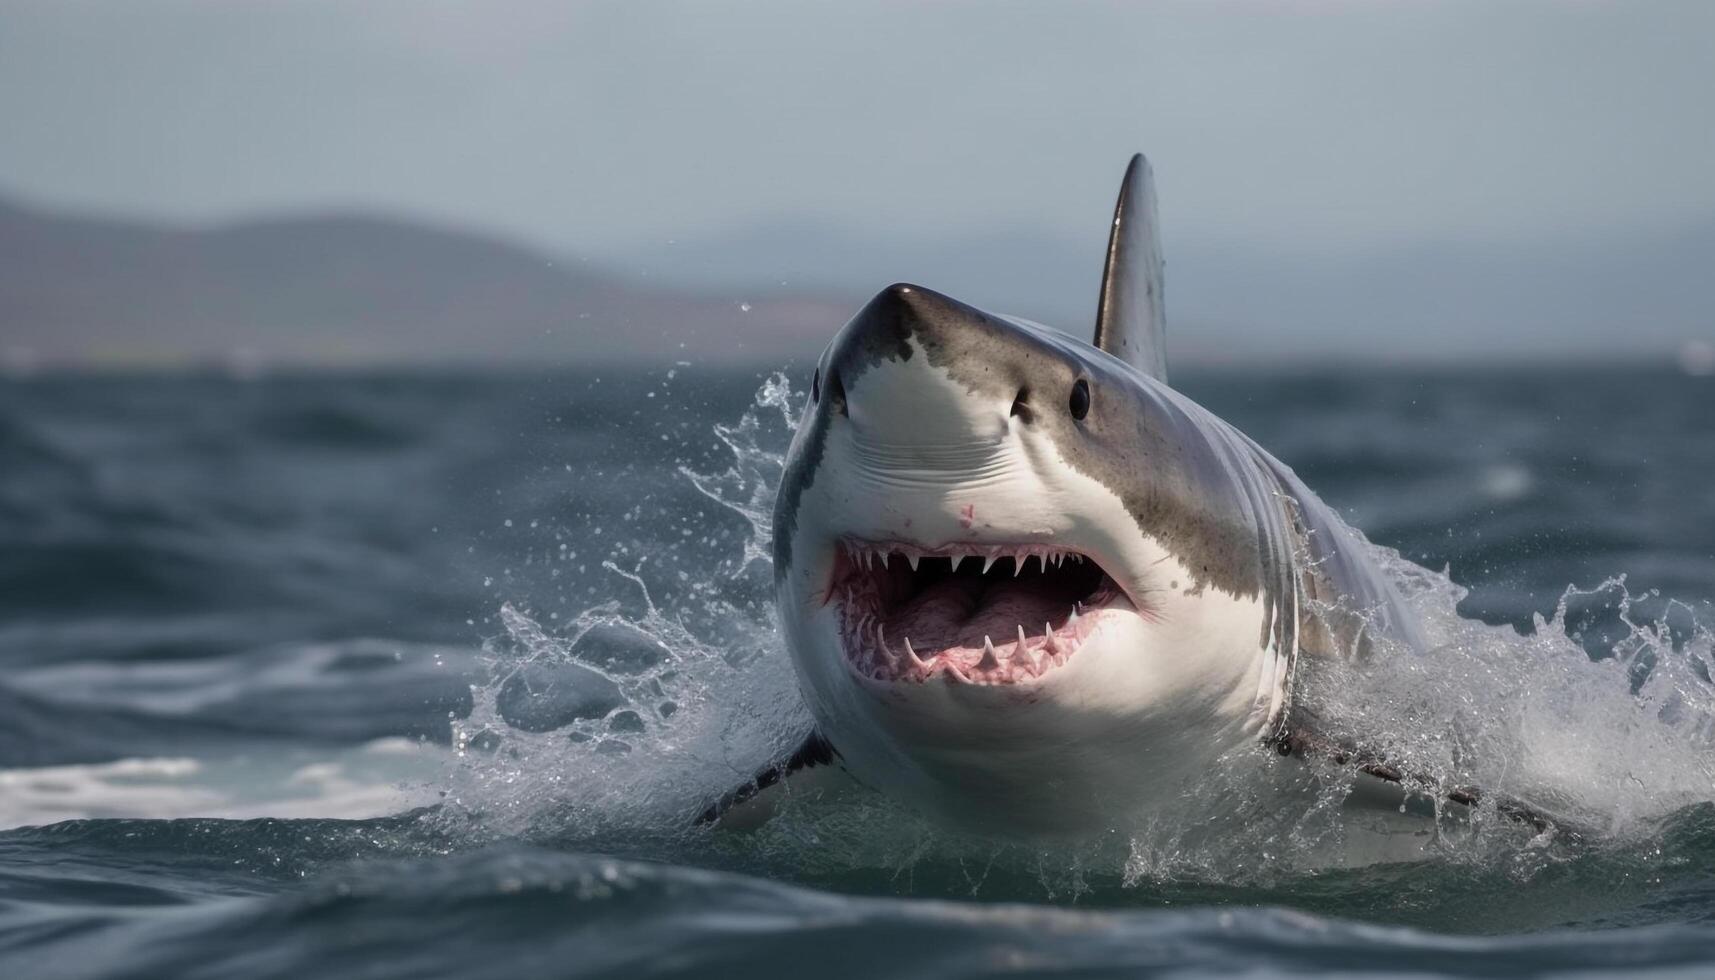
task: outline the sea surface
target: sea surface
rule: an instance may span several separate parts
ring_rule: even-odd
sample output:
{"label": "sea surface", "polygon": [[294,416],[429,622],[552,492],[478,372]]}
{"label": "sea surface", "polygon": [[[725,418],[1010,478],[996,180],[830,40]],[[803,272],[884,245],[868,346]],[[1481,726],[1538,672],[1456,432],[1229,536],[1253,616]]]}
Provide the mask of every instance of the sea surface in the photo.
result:
{"label": "sea surface", "polygon": [[1632,367],[1186,373],[1177,385],[1270,448],[1383,549],[1442,642],[1432,656],[1327,684],[1350,724],[1448,780],[1470,772],[1568,817],[1564,829],[1540,833],[1490,813],[1426,816],[1431,840],[1415,860],[1352,861],[1339,805],[1351,778],[1270,758],[1285,786],[1278,798],[1216,788],[1191,826],[1145,826],[1096,841],[989,841],[937,826],[863,791],[826,802],[797,798],[756,830],[708,830],[692,819],[707,801],[752,773],[806,724],[770,611],[766,516],[807,369],[717,370],[684,363],[649,370],[498,374],[40,376],[0,380],[0,977],[990,976],[995,974],[1715,976],[1715,742],[1709,670],[1715,589],[1715,378]]}

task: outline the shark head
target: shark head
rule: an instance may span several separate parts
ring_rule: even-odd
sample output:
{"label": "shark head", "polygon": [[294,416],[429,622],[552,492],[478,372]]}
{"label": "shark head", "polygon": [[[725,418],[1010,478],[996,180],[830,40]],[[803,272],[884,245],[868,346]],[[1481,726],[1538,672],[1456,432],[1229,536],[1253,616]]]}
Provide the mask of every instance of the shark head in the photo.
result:
{"label": "shark head", "polygon": [[987,313],[917,285],[895,284],[879,292],[838,334],[815,367],[810,399],[789,455],[773,521],[777,603],[795,669],[818,727],[858,779],[956,822],[1042,833],[1082,833],[1171,798],[1218,756],[1262,734],[1284,697],[1283,659],[1275,648],[1287,613],[1269,586],[1267,512],[1280,504],[1243,458],[1249,443],[1137,364],[1034,323]]}

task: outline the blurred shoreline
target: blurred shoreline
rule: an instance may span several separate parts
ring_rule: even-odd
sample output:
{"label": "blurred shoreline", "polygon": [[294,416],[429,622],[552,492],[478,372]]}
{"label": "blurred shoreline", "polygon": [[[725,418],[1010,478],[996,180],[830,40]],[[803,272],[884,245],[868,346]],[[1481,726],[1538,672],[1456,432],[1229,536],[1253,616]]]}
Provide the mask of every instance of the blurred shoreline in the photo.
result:
{"label": "blurred shoreline", "polygon": [[[310,370],[514,370],[553,366],[707,363],[778,366],[812,360],[866,297],[891,281],[915,281],[992,312],[1027,315],[1081,337],[1092,320],[1100,235],[1074,243],[1020,229],[984,237],[979,230],[910,229],[870,236],[811,222],[680,242],[592,261],[441,223],[359,212],[309,212],[197,227],[22,206],[0,196],[0,374],[206,371],[238,377]],[[1708,319],[1706,265],[1715,252],[1715,219],[1655,230],[1536,243],[1441,245],[1408,242],[1346,256],[1276,254],[1257,244],[1169,249],[1170,335],[1175,364],[1295,372],[1331,367],[1495,364],[1523,370],[1578,363],[1677,364],[1689,374],[1715,373],[1715,324]]]}

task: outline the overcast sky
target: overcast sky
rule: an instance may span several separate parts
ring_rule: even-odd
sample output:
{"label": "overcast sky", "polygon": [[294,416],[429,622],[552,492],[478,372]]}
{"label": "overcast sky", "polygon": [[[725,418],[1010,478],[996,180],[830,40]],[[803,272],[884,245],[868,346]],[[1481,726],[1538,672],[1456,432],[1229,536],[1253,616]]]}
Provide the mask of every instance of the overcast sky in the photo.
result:
{"label": "overcast sky", "polygon": [[1419,239],[1521,240],[1661,223],[1715,212],[1715,3],[1477,2],[877,3],[792,1],[730,3],[281,0],[0,0],[0,191],[47,203],[209,222],[260,211],[359,205],[451,219],[590,254],[791,215],[898,234],[996,225],[1081,237],[1108,206],[1126,154],[1140,148],[1155,160],[1169,238],[1287,244],[1313,251]]}

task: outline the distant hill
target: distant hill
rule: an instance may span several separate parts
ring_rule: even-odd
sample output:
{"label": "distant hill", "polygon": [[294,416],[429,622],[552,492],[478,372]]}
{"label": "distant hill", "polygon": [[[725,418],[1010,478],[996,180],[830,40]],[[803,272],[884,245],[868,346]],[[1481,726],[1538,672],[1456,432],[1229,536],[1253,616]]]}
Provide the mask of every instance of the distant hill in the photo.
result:
{"label": "distant hill", "polygon": [[56,214],[0,201],[0,356],[54,363],[141,365],[232,361],[324,365],[384,363],[558,364],[626,360],[778,361],[817,350],[850,311],[847,305],[774,292],[741,308],[739,300],[707,291],[656,289],[484,236],[380,217],[341,215],[251,221],[202,230]]}
{"label": "distant hill", "polygon": [[[348,214],[258,220],[200,229],[59,214],[0,201],[0,365],[21,359],[82,364],[579,364],[629,360],[776,363],[813,356],[866,296],[892,280],[913,280],[984,307],[1043,320],[1082,335],[1089,330],[1104,243],[1098,225],[1086,240],[1057,239],[1026,228],[920,229],[866,235],[807,219],[782,221],[606,258],[627,276],[485,236],[405,220]],[[1271,364],[1311,360],[1398,361],[1672,356],[1691,342],[1715,342],[1715,216],[1692,216],[1675,226],[1533,242],[1403,243],[1356,253],[1311,255],[1251,243],[1167,242],[1171,358],[1180,363]]]}

